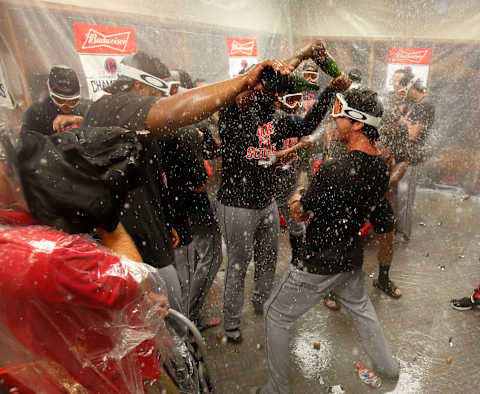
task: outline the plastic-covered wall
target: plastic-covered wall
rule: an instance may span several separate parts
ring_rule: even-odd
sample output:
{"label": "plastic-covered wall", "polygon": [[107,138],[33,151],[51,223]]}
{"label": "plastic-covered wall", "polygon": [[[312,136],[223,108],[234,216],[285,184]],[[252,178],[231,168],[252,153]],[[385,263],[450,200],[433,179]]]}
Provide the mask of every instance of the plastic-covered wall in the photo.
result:
{"label": "plastic-covered wall", "polygon": [[268,58],[287,58],[293,51],[314,37],[325,39],[327,46],[343,70],[357,68],[362,71],[365,83],[380,91],[386,91],[391,73],[390,48],[430,49],[430,58],[425,72],[421,76],[436,107],[436,118],[431,143],[437,154],[430,165],[425,165],[431,183],[443,182],[457,184],[473,192],[479,189],[479,170],[467,163],[475,163],[478,146],[475,125],[479,122],[478,33],[479,4],[474,1],[429,0],[417,1],[383,1],[363,0],[353,3],[345,0],[301,1],[290,0],[261,2],[249,0],[229,1],[225,0],[179,1],[106,2],[80,1],[45,2],[4,0],[0,2],[2,23],[0,30],[3,83],[17,109],[13,111],[4,100],[2,110],[18,124],[23,110],[33,101],[45,93],[45,81],[50,67],[55,64],[65,64],[77,70],[85,96],[102,85],[89,86],[75,40],[73,24],[77,23],[94,26],[114,26],[134,30],[137,50],[142,49],[156,55],[169,67],[188,71],[194,79],[201,78],[209,82],[222,80],[232,75],[232,61],[227,42],[229,38],[255,39],[257,52],[253,60]]}
{"label": "plastic-covered wall", "polygon": [[[75,69],[79,76],[82,96],[89,98],[111,82],[115,73],[116,61],[127,53],[143,50],[161,59],[169,68],[186,70],[193,78],[214,82],[226,79],[240,71],[240,65],[244,62],[248,65],[267,58],[285,59],[313,39],[322,38],[343,72],[358,69],[365,84],[385,95],[392,89],[391,79],[394,70],[409,68],[420,78],[435,109],[435,120],[429,140],[430,158],[423,164],[421,182],[426,186],[447,185],[462,187],[467,193],[480,194],[480,145],[477,128],[480,121],[480,3],[476,0],[265,0],[119,0],[115,1],[96,0],[45,1],[25,0],[0,0],[0,123],[4,122],[13,128],[19,128],[24,110],[47,93],[46,83],[49,71],[53,65],[63,64]],[[21,357],[26,363],[35,349],[17,343],[11,335],[14,330],[0,323],[0,349],[10,348],[12,353],[0,352],[0,367]],[[128,344],[112,344],[108,351],[126,353],[142,344],[145,338],[141,337]],[[134,294],[125,304],[149,313],[150,300],[134,298]],[[121,321],[117,326],[120,333],[138,331],[136,325]],[[118,262],[115,269],[125,271],[130,281],[128,263]],[[147,321],[153,333],[162,322],[152,318]],[[31,305],[39,315],[49,310],[46,305]],[[111,320],[117,317],[107,307],[105,313]],[[14,231],[7,241],[14,242],[18,236]],[[94,372],[103,370],[104,366],[100,361]],[[29,376],[30,383],[34,385],[38,376]],[[325,85],[329,80],[324,74],[320,82]],[[72,315],[80,320],[84,317],[74,311]],[[0,256],[10,263],[9,255]],[[143,276],[148,276],[149,270],[144,268]],[[123,357],[112,357],[120,363]],[[71,346],[84,346],[82,341]],[[139,388],[143,383],[134,379]],[[12,299],[12,311],[17,300]]]}

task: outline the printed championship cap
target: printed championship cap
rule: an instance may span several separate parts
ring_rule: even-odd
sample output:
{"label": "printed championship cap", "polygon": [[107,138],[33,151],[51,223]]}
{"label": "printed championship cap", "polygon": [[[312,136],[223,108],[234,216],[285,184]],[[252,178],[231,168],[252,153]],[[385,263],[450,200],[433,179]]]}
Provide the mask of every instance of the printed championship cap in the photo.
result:
{"label": "printed championship cap", "polygon": [[54,96],[59,99],[66,100],[71,100],[80,98],[80,86],[78,78],[74,70],[66,66],[60,65],[56,65],[51,68],[48,80],[47,82],[50,94]]}

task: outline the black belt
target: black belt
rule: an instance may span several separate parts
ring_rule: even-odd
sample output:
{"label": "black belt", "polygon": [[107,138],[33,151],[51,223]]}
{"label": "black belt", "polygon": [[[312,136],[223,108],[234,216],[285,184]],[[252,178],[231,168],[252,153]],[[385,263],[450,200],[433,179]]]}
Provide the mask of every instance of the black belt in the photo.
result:
{"label": "black belt", "polygon": [[309,273],[321,275],[331,275],[343,272],[353,271],[361,268],[363,263],[363,248],[361,244],[355,244],[357,245],[346,247],[336,247],[312,253],[306,256],[303,256],[293,260],[292,264],[298,269]]}

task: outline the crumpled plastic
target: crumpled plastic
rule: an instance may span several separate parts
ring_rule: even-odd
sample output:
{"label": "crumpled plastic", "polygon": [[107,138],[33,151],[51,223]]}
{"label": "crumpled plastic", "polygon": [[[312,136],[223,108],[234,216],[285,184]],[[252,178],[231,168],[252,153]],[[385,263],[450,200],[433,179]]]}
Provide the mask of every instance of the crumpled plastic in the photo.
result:
{"label": "crumpled plastic", "polygon": [[171,337],[166,327],[161,303],[165,285],[154,268],[116,255],[87,236],[71,235],[44,226],[0,224],[0,386],[22,393],[145,393],[144,385],[161,377],[164,358],[172,345]]}

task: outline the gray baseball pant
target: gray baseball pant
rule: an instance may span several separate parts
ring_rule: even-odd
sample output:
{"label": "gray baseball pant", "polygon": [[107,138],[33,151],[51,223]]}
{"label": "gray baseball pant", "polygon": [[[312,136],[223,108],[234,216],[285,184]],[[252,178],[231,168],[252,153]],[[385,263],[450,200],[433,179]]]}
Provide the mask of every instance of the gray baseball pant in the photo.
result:
{"label": "gray baseball pant", "polygon": [[189,314],[189,303],[191,282],[192,282],[194,272],[193,271],[194,267],[190,262],[191,259],[190,254],[189,244],[174,249],[174,263],[180,285],[181,291],[181,297],[182,311],[188,318]]}
{"label": "gray baseball pant", "polygon": [[200,317],[205,298],[209,291],[222,262],[221,235],[217,227],[213,226],[209,232],[204,234],[195,234],[192,241],[189,246],[189,257],[194,268],[193,273],[193,277],[191,282],[189,302],[189,316],[192,321],[197,321]]}
{"label": "gray baseball pant", "polygon": [[[182,292],[177,272],[173,264],[169,265],[158,269],[158,273],[165,283],[168,299],[171,307],[176,310],[183,314],[185,313],[183,304],[182,299]],[[181,338],[185,338],[187,334],[187,328],[184,324],[173,318],[167,316],[166,318],[170,325]]]}
{"label": "gray baseball pant", "polygon": [[394,189],[393,198],[393,203],[394,211],[397,220],[396,225],[396,231],[403,234],[410,239],[412,230],[413,209],[416,192],[417,170],[417,166],[408,166],[407,171],[403,178],[398,183]]}
{"label": "gray baseball pant", "polygon": [[338,301],[342,303],[352,318],[364,347],[376,367],[376,371],[390,377],[397,377],[399,373],[399,364],[392,356],[379,323],[373,306],[365,290],[363,274],[361,269],[351,272],[346,272],[333,275],[320,275],[307,273],[290,266],[279,286],[264,305],[266,340],[266,348],[269,371],[269,381],[261,390],[261,394],[288,394],[292,392],[290,386],[288,377],[289,365],[289,339],[290,329],[298,318],[309,310],[330,291],[334,291]]}
{"label": "gray baseball pant", "polygon": [[225,277],[224,302],[224,328],[228,330],[239,329],[244,300],[244,292],[245,278],[248,266],[253,257],[255,266],[254,277],[255,286],[252,301],[256,307],[261,307],[270,295],[273,285],[278,249],[279,218],[276,202],[273,202],[263,209],[250,209],[227,206],[220,204],[222,233],[226,244],[227,252],[227,263]]}

